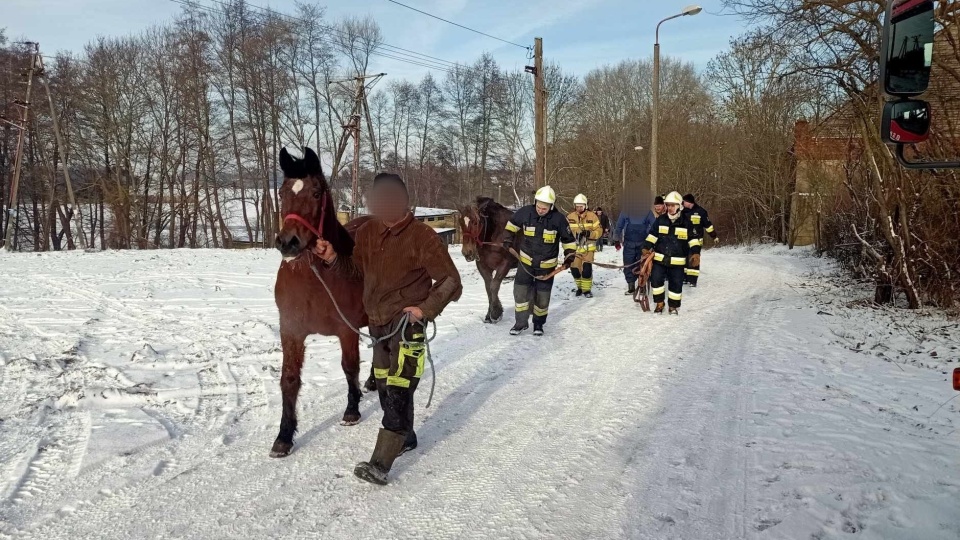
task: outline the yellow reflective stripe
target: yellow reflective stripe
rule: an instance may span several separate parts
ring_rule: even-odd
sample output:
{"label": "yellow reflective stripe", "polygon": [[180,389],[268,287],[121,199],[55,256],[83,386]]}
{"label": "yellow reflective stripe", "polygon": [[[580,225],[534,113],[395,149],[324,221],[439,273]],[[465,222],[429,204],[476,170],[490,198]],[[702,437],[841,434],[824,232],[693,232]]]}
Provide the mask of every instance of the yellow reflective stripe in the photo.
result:
{"label": "yellow reflective stripe", "polygon": [[682,240],[686,240],[688,237],[688,230],[685,228],[676,227],[678,228],[675,228],[675,234],[678,238]]}
{"label": "yellow reflective stripe", "polygon": [[668,298],[671,300],[677,300],[677,301],[681,300],[681,293],[675,293],[669,290],[668,294]]}
{"label": "yellow reflective stripe", "polygon": [[544,230],[543,234],[543,238],[545,243],[556,243],[557,231],[550,231]]}
{"label": "yellow reflective stripe", "polygon": [[546,316],[548,313],[548,308],[540,308],[536,306],[534,306],[533,312],[535,316]]}
{"label": "yellow reflective stripe", "polygon": [[519,226],[518,226],[513,223],[509,221],[508,221],[505,226],[506,230],[512,233],[515,233],[520,230]]}
{"label": "yellow reflective stripe", "polygon": [[597,248],[595,243],[592,243],[588,246],[587,251],[590,252],[595,252]]}
{"label": "yellow reflective stripe", "polygon": [[666,286],[665,285],[661,287],[656,287],[651,289],[652,294],[657,295],[661,295],[662,293],[663,295],[666,290]]}
{"label": "yellow reflective stripe", "polygon": [[374,368],[374,377],[377,379],[383,379],[388,377],[389,373],[389,369],[383,368]]}
{"label": "yellow reflective stripe", "polygon": [[699,276],[700,272],[699,270],[686,268],[685,271],[686,275],[693,276]]}
{"label": "yellow reflective stripe", "polygon": [[693,224],[697,225],[701,223],[701,218],[699,214],[695,214],[691,216],[691,220]]}
{"label": "yellow reflective stripe", "polygon": [[565,243],[561,244],[562,249],[567,250],[573,250],[577,248],[577,244],[574,242],[570,242],[572,243]]}
{"label": "yellow reflective stripe", "polygon": [[531,236],[531,237],[535,236],[536,231],[536,227],[532,227],[526,226],[524,228],[524,235],[527,236]]}
{"label": "yellow reflective stripe", "polygon": [[683,257],[671,257],[670,262],[671,265],[679,266],[683,266],[686,265],[687,260]]}
{"label": "yellow reflective stripe", "polygon": [[580,281],[580,289],[584,292],[588,292],[592,290],[592,286],[593,278],[586,278],[581,280]]}
{"label": "yellow reflective stripe", "polygon": [[418,359],[417,367],[414,375],[416,378],[420,378],[424,371],[424,365],[425,355],[420,354]]}
{"label": "yellow reflective stripe", "polygon": [[668,234],[669,232],[669,228],[670,227],[661,225],[662,226],[659,226],[658,230],[660,234]]}
{"label": "yellow reflective stripe", "polygon": [[714,226],[712,225],[707,228],[706,227],[706,232],[709,233],[713,233],[714,231]]}
{"label": "yellow reflective stripe", "polygon": [[651,234],[649,234],[646,239],[646,241],[652,243],[650,244],[654,244],[657,243],[658,239],[659,238]]}
{"label": "yellow reflective stripe", "polygon": [[520,256],[520,261],[525,264],[529,266],[532,265],[532,257],[521,250],[519,254]]}
{"label": "yellow reflective stripe", "polygon": [[[402,347],[398,357],[398,368],[394,376],[399,377],[401,374],[404,366],[405,360],[405,356],[403,353],[403,349]],[[392,377],[388,377],[388,379],[390,378]]]}
{"label": "yellow reflective stripe", "polygon": [[540,268],[545,269],[554,268],[558,265],[558,261],[555,257],[554,259],[546,260],[541,262],[540,264]]}
{"label": "yellow reflective stripe", "polygon": [[526,302],[522,303],[518,303],[514,306],[516,311],[521,312],[529,310],[529,302]]}
{"label": "yellow reflective stripe", "polygon": [[655,261],[662,262],[664,259],[664,255],[661,253],[655,253],[654,258]]}
{"label": "yellow reflective stripe", "polygon": [[410,384],[410,380],[399,376],[389,376],[387,379],[387,386],[394,386],[398,387],[409,388]]}
{"label": "yellow reflective stripe", "polygon": [[697,239],[693,239],[688,242],[688,243],[690,247],[695,247],[699,245],[700,243],[701,242]]}

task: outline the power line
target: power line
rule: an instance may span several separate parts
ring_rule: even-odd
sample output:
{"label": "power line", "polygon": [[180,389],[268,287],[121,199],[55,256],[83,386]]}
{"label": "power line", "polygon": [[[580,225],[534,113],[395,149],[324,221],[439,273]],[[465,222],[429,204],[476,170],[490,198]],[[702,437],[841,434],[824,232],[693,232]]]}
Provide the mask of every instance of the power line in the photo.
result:
{"label": "power line", "polygon": [[[450,74],[463,68],[462,64],[457,63],[389,44],[383,43],[377,45],[371,53],[373,55]],[[201,5],[195,0],[170,0],[183,6],[212,14],[222,14],[226,13],[225,9],[217,9],[211,6]],[[312,22],[300,17],[276,11],[269,8],[247,3],[245,5],[269,14],[295,21],[306,23]],[[350,39],[350,36],[340,29],[326,25],[321,25],[320,29],[334,33],[345,39]],[[341,44],[334,42],[332,38],[320,37],[321,42],[339,48]],[[209,0],[227,8],[232,5],[222,0]]]}
{"label": "power line", "polygon": [[527,50],[531,50],[531,46],[526,46],[504,39],[498,37],[466,26],[449,20],[413,7],[395,0],[387,0],[387,1],[422,14],[472,32]]}

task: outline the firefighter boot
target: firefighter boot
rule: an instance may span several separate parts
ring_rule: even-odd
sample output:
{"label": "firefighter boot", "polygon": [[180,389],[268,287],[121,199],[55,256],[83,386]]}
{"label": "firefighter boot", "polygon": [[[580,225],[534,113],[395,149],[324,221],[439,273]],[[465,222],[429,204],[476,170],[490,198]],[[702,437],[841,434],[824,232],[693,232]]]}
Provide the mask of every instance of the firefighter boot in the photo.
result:
{"label": "firefighter boot", "polygon": [[633,296],[636,292],[636,282],[631,282],[628,284],[628,288],[627,290],[624,294],[628,296]]}
{"label": "firefighter boot", "polygon": [[662,314],[665,306],[664,302],[657,302],[654,312],[654,313],[658,314]]}
{"label": "firefighter boot", "polygon": [[387,475],[396,459],[404,446],[406,437],[402,434],[381,428],[379,432],[375,448],[369,462],[361,462],[355,467],[354,474],[362,480],[379,485],[387,485]]}
{"label": "firefighter boot", "polygon": [[672,315],[679,315],[679,308],[671,307],[669,309],[669,314]]}
{"label": "firefighter boot", "polygon": [[527,330],[529,326],[525,323],[518,322],[513,326],[509,332],[510,334],[515,336],[520,334]]}
{"label": "firefighter boot", "polygon": [[536,336],[543,336],[544,333],[543,328],[543,324],[541,323],[534,323],[534,328],[533,335]]}
{"label": "firefighter boot", "polygon": [[416,449],[418,445],[418,439],[416,434],[414,430],[411,430],[407,436],[404,445],[399,454],[402,455],[407,452]]}

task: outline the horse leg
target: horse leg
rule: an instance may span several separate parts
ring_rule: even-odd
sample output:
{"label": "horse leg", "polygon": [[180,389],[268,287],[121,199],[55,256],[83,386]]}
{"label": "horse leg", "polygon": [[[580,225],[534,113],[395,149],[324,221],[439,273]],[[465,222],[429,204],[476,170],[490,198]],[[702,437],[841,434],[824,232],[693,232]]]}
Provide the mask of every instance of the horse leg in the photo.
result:
{"label": "horse leg", "polygon": [[351,331],[339,336],[341,351],[341,365],[348,384],[348,403],[342,419],[341,425],[355,425],[360,422],[361,415],[358,407],[362,397],[359,379],[360,369],[359,336]]}
{"label": "horse leg", "polygon": [[495,271],[488,288],[488,296],[490,300],[490,311],[489,315],[494,323],[498,322],[502,320],[503,312],[503,307],[499,297],[499,291],[503,280],[509,271],[509,264],[505,262],[499,267]]}
{"label": "horse leg", "polygon": [[305,348],[305,336],[295,336],[287,334],[281,334],[281,341],[283,353],[282,373],[280,382],[282,398],[282,414],[279,432],[271,450],[270,457],[284,457],[290,454],[293,447],[293,438],[297,428],[296,405],[301,384],[301,374],[304,360]]}
{"label": "horse leg", "polygon": [[491,294],[491,286],[493,270],[489,269],[478,261],[477,266],[485,284],[485,288],[488,298],[488,311],[484,319],[484,323],[491,323],[495,322],[495,318],[492,315],[494,298]]}

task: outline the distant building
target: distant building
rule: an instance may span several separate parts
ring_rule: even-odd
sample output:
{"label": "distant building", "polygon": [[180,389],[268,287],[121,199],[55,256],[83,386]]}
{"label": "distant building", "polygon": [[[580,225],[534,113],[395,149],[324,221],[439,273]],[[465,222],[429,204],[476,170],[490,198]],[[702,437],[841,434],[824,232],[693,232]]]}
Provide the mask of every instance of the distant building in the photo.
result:
{"label": "distant building", "polygon": [[[419,207],[415,209],[415,218],[435,229],[441,236],[447,245],[461,243],[460,232],[458,224],[459,218],[459,214],[458,210],[438,208]],[[343,225],[350,220],[350,209],[342,206],[338,212],[338,219]],[[364,208],[358,208],[358,215],[365,215],[368,211]]]}

